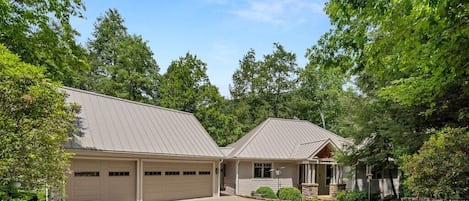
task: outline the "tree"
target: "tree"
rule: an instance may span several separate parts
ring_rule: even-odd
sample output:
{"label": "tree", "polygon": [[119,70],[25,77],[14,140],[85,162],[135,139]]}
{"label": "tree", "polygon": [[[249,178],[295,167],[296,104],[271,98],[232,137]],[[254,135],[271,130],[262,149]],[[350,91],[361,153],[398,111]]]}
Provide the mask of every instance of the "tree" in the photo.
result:
{"label": "tree", "polygon": [[88,41],[88,46],[90,53],[91,72],[87,73],[89,78],[84,88],[90,90],[109,95],[141,102],[154,103],[156,102],[159,74],[158,75],[159,68],[153,57],[153,53],[141,36],[127,34],[127,29],[124,25],[124,21],[116,9],[109,9],[104,16],[98,18],[95,24],[95,30],[92,34],[94,39]]}
{"label": "tree", "polygon": [[78,112],[78,106],[65,103],[65,93],[59,91],[57,82],[53,82],[44,76],[44,69],[22,62],[17,55],[12,54],[5,46],[0,45],[0,163],[0,185],[7,185],[18,181],[24,189],[37,189],[46,185],[62,187],[69,164],[70,154],[65,152],[64,145],[69,135],[74,129],[75,112]]}
{"label": "tree", "polygon": [[271,54],[264,55],[264,60],[261,64],[261,70],[260,74],[261,80],[261,86],[265,86],[265,91],[260,89],[260,93],[270,105],[272,114],[275,117],[291,117],[291,110],[285,103],[290,102],[290,96],[287,94],[295,89],[298,70],[296,62],[296,55],[291,52],[287,52],[282,45],[278,43],[274,43],[275,51]]}
{"label": "tree", "polygon": [[39,66],[46,67],[45,75],[55,81],[60,81],[68,86],[74,86],[79,85],[78,71],[87,71],[88,65],[86,58],[87,54],[84,48],[77,44],[74,38],[79,34],[74,30],[70,24],[70,17],[82,17],[80,13],[84,10],[84,6],[81,0],[49,0],[45,1],[4,1],[0,2],[0,43],[4,44],[11,51],[19,55],[24,62]]}
{"label": "tree", "polygon": [[434,135],[427,141],[424,144],[418,153],[406,156],[403,167],[408,175],[406,182],[406,186],[417,195],[448,199],[469,199],[469,165],[467,162],[469,159],[469,131],[465,128],[445,128]]}
{"label": "tree", "polygon": [[177,60],[173,61],[161,79],[159,105],[170,108],[193,113],[216,142],[222,146],[229,144],[238,138],[240,135],[239,123],[230,115],[224,109],[226,105],[224,98],[220,95],[217,88],[211,84],[206,73],[206,64],[195,56],[188,53],[183,57],[181,57]]}
{"label": "tree", "polygon": [[264,55],[263,60],[257,61],[254,50],[249,50],[239,63],[240,67],[235,72],[232,77],[234,86],[230,86],[230,92],[233,99],[230,103],[231,111],[234,116],[238,117],[238,121],[243,125],[242,131],[247,132],[269,117],[293,118],[294,113],[291,101],[291,97],[296,87],[297,72],[296,55],[285,50],[282,45],[274,42],[274,51],[270,54]]}
{"label": "tree", "polygon": [[331,131],[338,133],[338,119],[341,114],[341,107],[339,99],[343,94],[342,86],[344,85],[346,80],[344,75],[339,72],[339,69],[329,69],[321,68],[310,61],[305,68],[300,71],[299,76],[299,87],[295,92],[292,102],[296,112],[295,116],[301,119],[305,119],[323,127]]}
{"label": "tree", "polygon": [[[317,44],[311,48],[311,59],[325,68],[339,67],[343,73],[353,78],[356,82],[358,93],[366,99],[365,108],[371,108],[367,118],[349,118],[349,127],[367,128],[389,128],[391,129],[365,130],[364,135],[356,135],[342,128],[344,134],[351,135],[360,143],[360,138],[373,139],[377,136],[387,143],[365,145],[365,148],[389,150],[385,146],[391,147],[390,152],[399,165],[402,156],[414,154],[431,135],[427,131],[432,128],[437,130],[447,127],[459,128],[469,125],[468,111],[469,90],[467,65],[469,58],[463,47],[469,43],[469,28],[467,24],[468,13],[466,9],[469,3],[457,1],[417,1],[409,0],[399,1],[331,0],[326,7],[326,12],[330,17],[333,28],[321,37]],[[385,152],[376,156],[386,157]],[[352,117],[356,114],[347,114]]]}

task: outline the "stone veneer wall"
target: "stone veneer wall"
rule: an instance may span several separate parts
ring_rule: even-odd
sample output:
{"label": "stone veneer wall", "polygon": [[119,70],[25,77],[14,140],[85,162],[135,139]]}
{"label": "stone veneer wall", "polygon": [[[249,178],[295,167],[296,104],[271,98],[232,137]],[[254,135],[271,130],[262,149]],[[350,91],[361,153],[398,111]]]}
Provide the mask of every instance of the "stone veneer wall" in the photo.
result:
{"label": "stone veneer wall", "polygon": [[338,192],[342,190],[345,190],[345,184],[330,184],[329,191],[330,196],[335,198],[336,197]]}
{"label": "stone veneer wall", "polygon": [[302,183],[302,194],[304,199],[307,200],[311,200],[318,197],[318,190],[319,184],[315,183]]}

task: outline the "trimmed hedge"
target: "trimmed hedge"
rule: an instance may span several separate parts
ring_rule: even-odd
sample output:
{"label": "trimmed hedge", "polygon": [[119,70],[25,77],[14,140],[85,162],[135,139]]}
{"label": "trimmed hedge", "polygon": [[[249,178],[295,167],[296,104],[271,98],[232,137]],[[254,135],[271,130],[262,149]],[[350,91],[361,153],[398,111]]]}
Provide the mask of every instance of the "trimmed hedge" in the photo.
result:
{"label": "trimmed hedge", "polygon": [[282,187],[284,188],[280,188],[279,192],[278,190],[278,195],[279,199],[284,200],[298,201],[302,201],[303,200],[301,192],[296,188],[294,187]]}
{"label": "trimmed hedge", "polygon": [[258,188],[255,193],[258,194],[259,194],[264,198],[268,198],[272,199],[276,198],[276,196],[273,190],[269,187],[265,186],[262,186]]}

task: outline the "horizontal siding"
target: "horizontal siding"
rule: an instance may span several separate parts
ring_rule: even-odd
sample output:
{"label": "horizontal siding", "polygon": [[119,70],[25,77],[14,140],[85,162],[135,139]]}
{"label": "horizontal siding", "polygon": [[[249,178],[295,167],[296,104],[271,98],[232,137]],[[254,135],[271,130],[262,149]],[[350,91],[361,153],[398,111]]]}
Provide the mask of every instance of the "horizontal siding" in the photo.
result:
{"label": "horizontal siding", "polygon": [[[240,186],[238,195],[239,194],[244,195],[250,195],[252,191],[254,191],[258,188],[262,186],[267,186],[271,188],[276,192],[278,191],[278,181],[275,177],[275,179],[240,179],[239,182],[239,186]],[[292,178],[281,178],[279,179],[280,187],[292,187],[293,183]]]}

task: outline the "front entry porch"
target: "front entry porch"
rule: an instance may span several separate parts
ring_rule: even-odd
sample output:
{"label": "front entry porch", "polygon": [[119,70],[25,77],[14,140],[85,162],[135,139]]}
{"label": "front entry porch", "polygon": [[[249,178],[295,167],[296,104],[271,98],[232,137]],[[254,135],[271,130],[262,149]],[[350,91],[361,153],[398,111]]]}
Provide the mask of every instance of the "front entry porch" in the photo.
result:
{"label": "front entry porch", "polygon": [[319,196],[325,196],[336,197],[338,191],[345,189],[345,184],[342,183],[343,168],[331,160],[329,159],[319,159],[313,162],[309,161],[298,164],[299,176],[299,182],[303,196],[307,199],[317,198]]}

